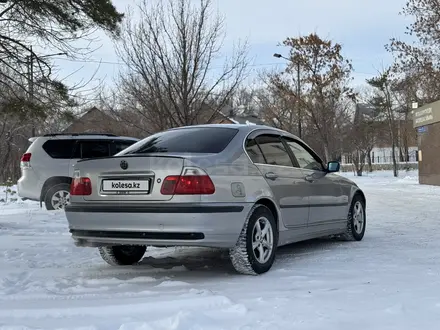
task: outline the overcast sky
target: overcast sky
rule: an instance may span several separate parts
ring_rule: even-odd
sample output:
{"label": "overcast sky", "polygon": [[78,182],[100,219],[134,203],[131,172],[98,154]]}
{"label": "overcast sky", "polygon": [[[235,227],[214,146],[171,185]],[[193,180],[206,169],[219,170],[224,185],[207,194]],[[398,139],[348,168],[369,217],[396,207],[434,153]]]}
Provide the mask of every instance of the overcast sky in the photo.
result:
{"label": "overcast sky", "polygon": [[[384,46],[391,37],[402,37],[409,20],[398,14],[406,0],[312,0],[308,1],[292,0],[265,1],[261,0],[214,0],[219,11],[226,19],[227,37],[225,41],[225,55],[234,43],[240,39],[248,39],[251,47],[250,54],[254,60],[254,64],[252,68],[255,72],[265,68],[284,67],[283,59],[276,59],[272,55],[276,52],[288,55],[288,50],[276,45],[287,37],[295,37],[300,34],[305,35],[315,31],[322,37],[329,38],[342,44],[345,57],[351,59],[355,69],[354,79],[356,85],[364,83],[365,79],[371,77],[380,69],[391,61],[391,56],[385,51]],[[117,65],[118,59],[114,53],[111,41],[104,37],[100,40],[101,47],[93,56],[94,60],[115,63],[102,63],[95,77],[110,83],[122,65]],[[57,60],[57,64],[60,68],[60,76],[64,77],[76,72],[68,78],[68,82],[76,82],[82,80],[88,80],[98,67],[98,63],[81,63],[62,60]],[[118,9],[123,11],[127,5],[133,6],[133,0],[113,0]]]}

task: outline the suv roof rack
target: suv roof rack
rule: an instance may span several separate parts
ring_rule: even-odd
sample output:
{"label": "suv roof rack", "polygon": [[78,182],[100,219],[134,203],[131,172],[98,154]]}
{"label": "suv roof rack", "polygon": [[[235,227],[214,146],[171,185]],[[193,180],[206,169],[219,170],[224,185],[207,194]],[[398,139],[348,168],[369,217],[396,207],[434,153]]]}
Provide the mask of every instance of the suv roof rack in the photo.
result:
{"label": "suv roof rack", "polygon": [[43,137],[62,136],[101,136],[116,137],[117,135],[109,133],[52,133],[48,134],[44,134]]}

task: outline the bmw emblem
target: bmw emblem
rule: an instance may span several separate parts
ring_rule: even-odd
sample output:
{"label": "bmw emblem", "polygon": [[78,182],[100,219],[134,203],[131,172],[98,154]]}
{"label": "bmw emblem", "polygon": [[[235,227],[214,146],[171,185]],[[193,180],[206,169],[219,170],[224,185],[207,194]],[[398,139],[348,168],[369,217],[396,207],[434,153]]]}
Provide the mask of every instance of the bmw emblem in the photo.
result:
{"label": "bmw emblem", "polygon": [[124,160],[123,159],[120,163],[120,165],[121,169],[125,170],[128,169],[128,163]]}

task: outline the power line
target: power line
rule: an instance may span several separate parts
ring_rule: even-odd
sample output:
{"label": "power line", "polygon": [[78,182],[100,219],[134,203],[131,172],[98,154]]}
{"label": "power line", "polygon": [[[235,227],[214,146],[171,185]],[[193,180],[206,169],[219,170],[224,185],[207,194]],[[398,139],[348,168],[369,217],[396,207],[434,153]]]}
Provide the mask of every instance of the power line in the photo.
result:
{"label": "power line", "polygon": [[[59,57],[53,57],[53,59],[66,61],[82,63],[92,63],[118,65],[127,66],[125,63],[121,62],[104,61],[89,59],[91,60],[87,60],[73,59]],[[270,62],[272,63],[267,63],[253,64],[249,65],[249,67],[268,66],[281,65],[285,65],[285,63],[279,62]],[[219,67],[214,67],[211,69],[219,69],[224,68],[221,66],[217,66]]]}
{"label": "power line", "polygon": [[90,60],[84,60],[67,58],[55,57],[53,57],[53,59],[65,61],[83,63],[93,63],[106,64],[121,65],[125,65],[125,63],[121,62],[102,61],[89,59]]}
{"label": "power line", "polygon": [[[114,65],[127,66],[126,63],[120,62],[107,61],[95,60],[91,59],[87,60],[75,59],[59,57],[52,57],[53,59],[72,62],[77,63],[86,63],[86,64],[90,63],[105,64]],[[287,63],[279,62],[270,62],[266,63],[262,63],[254,64],[247,65],[250,67],[257,67],[272,66],[287,65]],[[362,72],[354,70],[353,73],[358,74],[371,75],[375,75],[375,73],[372,73]],[[221,69],[224,67],[222,66],[218,66],[214,67],[209,68],[211,69]]]}

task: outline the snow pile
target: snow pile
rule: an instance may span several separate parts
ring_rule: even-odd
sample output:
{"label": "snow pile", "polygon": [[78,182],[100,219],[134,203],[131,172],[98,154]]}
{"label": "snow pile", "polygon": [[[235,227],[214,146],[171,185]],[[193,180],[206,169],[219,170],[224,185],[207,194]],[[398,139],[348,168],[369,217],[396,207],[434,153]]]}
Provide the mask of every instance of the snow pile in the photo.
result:
{"label": "snow pile", "polygon": [[8,186],[4,186],[0,185],[0,203],[22,202],[21,198],[17,195],[17,187],[16,185]]}
{"label": "snow pile", "polygon": [[414,183],[418,183],[418,176],[405,175],[407,176],[404,177],[397,181],[403,183],[409,183],[413,182]]}
{"label": "snow pile", "polygon": [[410,171],[399,171],[399,174],[397,178],[394,177],[392,171],[377,171],[370,173],[365,171],[361,177],[355,176],[353,172],[342,172],[339,174],[357,182],[358,183],[362,183],[373,182],[380,185],[385,184],[397,185],[402,184],[409,185],[418,185],[418,171]]}
{"label": "snow pile", "polygon": [[149,248],[145,257],[138,267],[110,267],[102,261],[95,249],[79,248],[73,246],[63,212],[48,212],[39,208],[37,202],[0,204],[0,330],[62,329],[71,330],[265,330],[377,329],[392,330],[435,329],[440,319],[440,228],[438,221],[440,187],[418,185],[415,173],[401,173],[401,178],[393,178],[392,173],[375,173],[366,177],[357,178],[347,174],[363,188],[367,197],[368,212],[367,232],[363,242],[342,242],[324,239],[300,243],[279,249],[275,265],[269,273],[257,277],[238,275],[232,269],[225,253],[216,249],[176,248]]}

